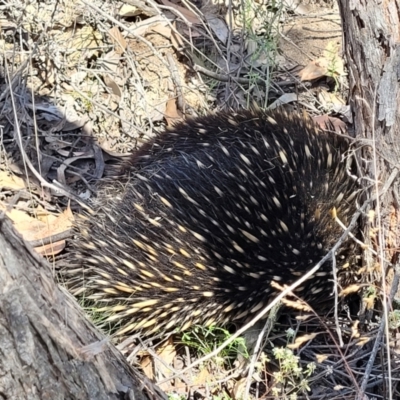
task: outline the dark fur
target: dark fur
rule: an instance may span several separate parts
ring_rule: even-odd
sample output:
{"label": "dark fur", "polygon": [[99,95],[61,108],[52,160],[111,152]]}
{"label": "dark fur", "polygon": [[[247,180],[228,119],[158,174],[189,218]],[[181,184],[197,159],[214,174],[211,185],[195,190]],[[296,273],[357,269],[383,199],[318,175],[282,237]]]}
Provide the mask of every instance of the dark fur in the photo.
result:
{"label": "dark fur", "polygon": [[[129,178],[119,190],[119,198],[114,195],[117,186],[115,182],[105,185],[95,207],[95,215],[84,222],[74,248],[77,267],[64,272],[68,285],[74,294],[82,293],[100,302],[114,315],[110,318],[121,322],[121,334],[141,329],[145,331],[184,328],[194,323],[221,323],[246,319],[270,301],[276,293],[270,286],[271,279],[283,285],[292,283],[320,261],[344,232],[331,217],[330,210],[335,206],[340,219],[347,225],[356,209],[357,187],[343,158],[350,144],[342,137],[322,132],[309,120],[301,116],[278,112],[240,111],[236,113],[218,113],[180,123],[143,146],[132,158],[128,168]],[[316,306],[332,293],[332,266],[328,261],[313,279],[309,280],[297,293]],[[348,239],[337,256],[337,265],[341,282],[348,274],[340,268],[354,258],[354,243]]]}

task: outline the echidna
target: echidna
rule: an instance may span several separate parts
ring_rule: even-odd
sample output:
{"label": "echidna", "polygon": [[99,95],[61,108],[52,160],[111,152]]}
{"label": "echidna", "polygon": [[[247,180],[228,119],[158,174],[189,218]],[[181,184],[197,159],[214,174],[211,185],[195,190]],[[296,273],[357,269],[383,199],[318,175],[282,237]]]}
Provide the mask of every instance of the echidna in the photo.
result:
{"label": "echidna", "polygon": [[[166,130],[133,155],[117,194],[115,181],[104,185],[94,205],[95,212],[80,225],[73,249],[76,267],[63,272],[68,288],[76,295],[81,294],[103,305],[102,309],[111,313],[109,320],[118,321],[120,335],[142,330],[146,333],[184,329],[193,324],[223,323],[246,320],[273,299],[276,293],[271,286],[271,280],[284,284],[291,284],[321,260],[344,232],[333,219],[330,211],[335,207],[339,218],[347,225],[357,207],[358,187],[352,176],[355,172],[345,156],[349,148],[348,140],[341,136],[323,131],[303,115],[260,111],[238,111],[217,113],[188,120]],[[315,276],[295,292],[317,308],[321,298],[325,299],[332,294],[332,262],[326,262]],[[339,281],[347,274],[345,268],[354,255],[354,243],[348,238],[336,256]]]}

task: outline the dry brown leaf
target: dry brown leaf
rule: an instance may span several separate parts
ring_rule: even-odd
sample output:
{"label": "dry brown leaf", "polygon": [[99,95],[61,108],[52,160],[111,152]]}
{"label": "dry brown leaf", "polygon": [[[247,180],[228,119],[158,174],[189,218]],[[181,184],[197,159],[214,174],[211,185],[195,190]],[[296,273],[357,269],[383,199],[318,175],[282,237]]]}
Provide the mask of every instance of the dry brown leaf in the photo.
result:
{"label": "dry brown leaf", "polygon": [[367,310],[372,310],[374,306],[376,297],[373,295],[370,296],[365,298],[363,298],[363,302]]}
{"label": "dry brown leaf", "polygon": [[9,172],[2,170],[0,170],[0,188],[8,190],[20,190],[25,188],[25,182],[20,178],[14,175]]}
{"label": "dry brown leaf", "polygon": [[215,381],[215,376],[212,374],[210,372],[207,368],[202,368],[197,376],[195,377],[194,382],[195,385],[200,385],[209,384]]}
{"label": "dry brown leaf", "polygon": [[152,360],[152,357],[148,355],[141,357],[140,365],[144,373],[148,378],[152,380],[155,378],[154,375],[154,368]]}
{"label": "dry brown leaf", "polygon": [[54,220],[56,220],[57,216],[49,213],[47,210],[40,205],[38,205],[36,209],[35,207],[35,218],[40,221],[46,224],[46,225],[52,223],[53,223]]}
{"label": "dry brown leaf", "polygon": [[299,72],[300,79],[303,81],[308,80],[314,80],[319,78],[323,76],[340,76],[344,75],[344,66],[343,61],[339,55],[339,45],[335,42],[329,42],[326,48],[323,53],[323,57],[317,59],[309,63],[304,69]]}
{"label": "dry brown leaf", "polygon": [[119,68],[121,59],[121,56],[115,51],[110,51],[100,58],[98,64],[100,69],[108,73],[118,73]]}
{"label": "dry brown leaf", "polygon": [[[5,210],[6,214],[12,221],[15,228],[26,241],[36,240],[60,233],[70,229],[72,222],[69,218],[73,218],[71,210],[68,207],[63,213],[56,217],[49,215],[45,216],[41,215],[41,219],[44,219],[48,222],[46,223],[29,215],[27,212],[15,209],[8,211],[6,211],[6,205],[0,203],[0,209]],[[35,248],[38,253],[42,255],[55,255],[62,251],[65,247],[65,240],[52,244]]]}
{"label": "dry brown leaf", "polygon": [[[164,362],[159,362],[155,360],[157,366],[156,370],[166,377],[171,376],[174,372],[167,365],[173,366],[173,363],[176,356],[176,350],[171,336],[167,342],[158,348],[157,347],[157,351],[158,357]],[[167,392],[171,390],[171,382],[166,382],[159,385],[161,389]]]}
{"label": "dry brown leaf", "polygon": [[182,116],[177,108],[176,104],[176,100],[177,99],[173,98],[167,101],[165,112],[165,117],[168,126],[171,126],[178,122],[182,120]]}
{"label": "dry brown leaf", "polygon": [[[156,348],[157,357],[151,357],[148,353],[142,354],[140,364],[142,369],[146,376],[150,379],[155,379],[155,370],[163,376],[167,377],[172,375],[174,371],[167,367],[169,365],[173,365],[176,355],[176,350],[173,341],[172,337],[170,337],[167,342]],[[170,391],[173,389],[170,382],[166,382],[159,387],[165,391]],[[174,384],[180,385],[179,381],[175,380]],[[162,360],[162,362],[158,361],[157,358]]]}
{"label": "dry brown leaf", "polygon": [[306,342],[313,340],[317,335],[319,333],[311,333],[313,334],[309,334],[301,336],[296,337],[295,342],[292,344],[288,344],[287,347],[291,349],[297,349],[303,344]]}
{"label": "dry brown leaf", "polygon": [[122,96],[122,92],[118,84],[113,80],[109,74],[104,74],[103,77],[104,83],[111,89],[112,93],[120,98]]}
{"label": "dry brown leaf", "polygon": [[335,132],[341,133],[347,131],[347,124],[338,118],[332,117],[327,116],[329,115],[324,114],[324,115],[313,117],[313,119],[323,130],[327,129],[331,129],[333,128]]}
{"label": "dry brown leaf", "polygon": [[205,14],[205,19],[206,17],[207,22],[211,29],[220,41],[224,44],[226,44],[228,39],[229,33],[229,31],[225,21],[213,14]]}
{"label": "dry brown leaf", "polygon": [[120,55],[124,52],[127,46],[127,43],[125,39],[122,35],[118,27],[115,26],[108,31],[110,38],[111,42],[115,45],[115,52],[119,54]]}
{"label": "dry brown leaf", "polygon": [[131,5],[127,4],[123,4],[121,8],[118,13],[121,17],[126,17],[124,18],[137,16],[141,14],[142,14],[142,10],[138,7]]}
{"label": "dry brown leaf", "polygon": [[156,15],[158,15],[157,9],[154,7],[146,5],[145,1],[143,0],[130,0],[130,4],[126,4],[122,5],[122,6],[118,13],[121,17],[126,17],[124,18],[131,17],[141,15],[146,15],[144,16],[150,17]]}
{"label": "dry brown leaf", "polygon": [[[38,240],[64,232],[72,227],[74,218],[70,207],[67,207],[57,218],[39,231],[29,240]],[[62,251],[65,247],[65,239],[48,245],[36,247],[35,249],[39,254],[44,255],[55,255]],[[25,237],[24,231],[22,234]]]}
{"label": "dry brown leaf", "polygon": [[312,310],[312,308],[306,303],[298,300],[296,301],[288,300],[290,299],[283,298],[282,301],[282,303],[286,305],[288,307],[301,311],[311,312]]}
{"label": "dry brown leaf", "polygon": [[296,93],[285,93],[272,103],[271,105],[267,108],[271,110],[281,106],[292,102],[297,101],[298,97]]}
{"label": "dry brown leaf", "polygon": [[135,24],[135,28],[133,30],[134,35],[143,36],[155,26],[159,24],[164,25],[168,25],[168,23],[164,16],[157,15],[157,16],[152,17],[139,22]]}
{"label": "dry brown leaf", "polygon": [[201,24],[201,21],[197,15],[191,11],[185,8],[175,4],[167,0],[161,0],[161,1],[164,5],[172,8],[179,12],[187,21],[193,24]]}
{"label": "dry brown leaf", "polygon": [[176,352],[172,337],[170,337],[163,345],[157,348],[157,353],[160,358],[167,364],[172,364],[173,361],[176,355]]}
{"label": "dry brown leaf", "polygon": [[358,328],[359,322],[359,320],[355,320],[351,328],[352,333],[352,337],[354,338],[358,338],[360,337],[360,333]]}
{"label": "dry brown leaf", "polygon": [[362,337],[358,340],[357,345],[357,346],[361,347],[362,346],[370,341],[371,338],[367,337]]}
{"label": "dry brown leaf", "polygon": [[361,287],[361,285],[355,284],[351,285],[350,285],[342,290],[339,295],[342,296],[346,296],[350,294],[355,293],[359,291]]}
{"label": "dry brown leaf", "polygon": [[159,24],[157,24],[151,28],[152,31],[161,35],[167,38],[168,39],[170,39],[171,35],[171,30],[170,26],[157,23]]}
{"label": "dry brown leaf", "polygon": [[0,204],[0,209],[6,212],[6,215],[11,219],[16,230],[22,235],[25,240],[35,240],[37,233],[45,227],[45,223],[36,219],[36,218],[30,216],[27,212],[15,209],[10,210],[6,211],[6,207],[4,204]]}
{"label": "dry brown leaf", "polygon": [[326,75],[327,71],[327,69],[325,63],[321,63],[321,60],[317,60],[311,62],[303,69],[299,72],[299,76],[301,80],[301,81],[314,80]]}
{"label": "dry brown leaf", "polygon": [[[183,40],[179,34],[178,35],[174,29],[171,33],[171,42],[173,46],[177,51],[181,51],[184,46]],[[175,24],[174,22],[174,26],[175,28]]]}
{"label": "dry brown leaf", "polygon": [[318,354],[317,353],[316,358],[317,363],[323,363],[327,358],[328,360],[328,356],[324,354]]}
{"label": "dry brown leaf", "polygon": [[35,247],[35,251],[39,254],[47,257],[54,256],[62,252],[65,248],[66,244],[65,240],[63,240],[43,246],[37,247]]}

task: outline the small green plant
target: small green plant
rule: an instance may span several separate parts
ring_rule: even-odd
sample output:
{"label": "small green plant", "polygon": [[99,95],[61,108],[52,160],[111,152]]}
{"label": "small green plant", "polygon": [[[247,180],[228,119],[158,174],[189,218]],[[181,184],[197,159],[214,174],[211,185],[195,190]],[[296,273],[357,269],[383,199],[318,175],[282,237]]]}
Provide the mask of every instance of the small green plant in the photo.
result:
{"label": "small green plant", "polygon": [[188,397],[187,396],[183,395],[181,395],[174,393],[170,393],[168,396],[168,400],[184,400]]}
{"label": "small green plant", "polygon": [[400,310],[394,310],[390,312],[389,313],[389,328],[392,330],[398,329],[400,326]]}
{"label": "small green plant", "polygon": [[79,297],[79,304],[86,313],[95,326],[103,332],[106,336],[110,337],[119,329],[119,324],[114,322],[106,321],[112,314],[109,312],[103,310],[95,304],[95,302],[84,297]]}
{"label": "small green plant", "polygon": [[73,91],[72,93],[71,91],[71,96],[77,101],[81,104],[81,106],[87,111],[85,112],[90,112],[93,108],[93,104],[91,99],[94,97],[93,93],[89,92],[86,93],[87,98],[83,95],[75,91]]}
{"label": "small green plant", "polygon": [[310,363],[303,367],[299,364],[299,357],[294,355],[293,351],[291,349],[280,347],[275,347],[273,350],[273,354],[279,365],[279,371],[274,373],[274,377],[278,385],[272,389],[273,395],[281,399],[296,400],[299,393],[304,393],[310,390],[309,383],[309,379],[316,367],[315,363]]}
{"label": "small green plant", "polygon": [[255,370],[259,373],[261,373],[263,370],[264,372],[265,365],[271,361],[269,357],[263,352],[261,352],[260,356],[256,363],[255,364]]}
{"label": "small green plant", "polygon": [[[268,95],[268,90],[272,76],[273,71],[276,65],[276,60],[278,44],[280,21],[283,10],[283,6],[282,2],[274,2],[273,7],[265,7],[263,3],[259,4],[251,0],[245,0],[242,4],[242,11],[238,17],[238,23],[242,28],[242,36],[246,38],[246,45],[247,55],[246,62],[248,70],[246,76],[250,80],[249,87],[252,88],[257,87],[262,80],[264,84],[257,89],[265,95],[263,107],[267,105]],[[251,106],[251,98],[247,95],[247,106]],[[258,103],[262,99],[257,99]]]}
{"label": "small green plant", "polygon": [[[210,353],[231,337],[231,333],[226,329],[220,327],[214,326],[205,327],[201,326],[195,326],[190,330],[182,334],[182,343],[187,346],[196,350],[200,357],[204,356]],[[238,354],[241,354],[244,358],[249,358],[244,338],[238,337],[218,354],[214,360],[218,365],[222,365],[227,362],[235,360]]]}
{"label": "small green plant", "polygon": [[323,57],[327,63],[326,67],[327,71],[326,75],[334,80],[335,84],[334,91],[335,93],[339,89],[340,83],[340,79],[345,75],[344,70],[343,61],[339,54],[339,48],[337,42],[331,41],[327,46],[323,53]]}
{"label": "small green plant", "polygon": [[376,288],[372,286],[369,286],[363,293],[363,298],[368,298],[366,297],[375,296],[376,298],[377,293]]}

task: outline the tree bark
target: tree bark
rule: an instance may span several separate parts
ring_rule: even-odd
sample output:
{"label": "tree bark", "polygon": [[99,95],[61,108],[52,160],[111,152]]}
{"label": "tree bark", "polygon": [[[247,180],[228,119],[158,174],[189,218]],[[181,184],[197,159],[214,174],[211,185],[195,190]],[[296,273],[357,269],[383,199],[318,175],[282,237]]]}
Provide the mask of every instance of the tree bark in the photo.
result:
{"label": "tree bark", "polygon": [[74,299],[57,287],[49,264],[34,252],[15,231],[10,221],[4,215],[0,216],[0,399],[121,399],[126,398],[149,399],[149,393],[153,399],[164,398],[149,382],[145,383],[138,373],[128,366],[120,352],[99,333],[85,317]]}
{"label": "tree bark", "polygon": [[[349,78],[349,98],[354,117],[354,125],[357,137],[367,139],[363,144],[367,145],[364,150],[364,155],[369,161],[367,172],[370,178],[378,180],[380,189],[389,175],[397,170],[400,151],[400,125],[399,106],[400,100],[399,91],[400,57],[399,37],[400,27],[400,4],[393,0],[382,2],[366,1],[368,2],[339,0],[344,36],[344,46]],[[389,252],[392,263],[396,264],[399,245],[398,192],[398,181],[378,202],[383,213],[382,217],[387,237],[385,249]],[[372,150],[375,145],[376,151],[375,155]]]}
{"label": "tree bark", "polygon": [[[372,242],[379,255],[374,262],[378,261],[386,270],[389,262],[393,265],[399,266],[400,239],[398,162],[400,155],[399,77],[400,69],[400,19],[400,3],[393,0],[383,2],[373,1],[339,0],[339,5],[344,36],[344,46],[349,78],[349,98],[354,118],[354,126],[357,138],[361,138],[362,154],[367,163],[366,172],[371,179],[369,183],[376,197],[374,225],[379,228]],[[376,362],[383,380],[380,396],[390,399],[395,397],[395,383],[398,378],[398,371],[393,381],[395,370],[391,370],[391,364],[395,365],[395,352],[389,351],[389,345],[384,342],[389,340],[389,330],[382,324],[376,337],[372,354],[376,351],[382,358],[376,361],[371,356],[363,376],[359,378],[360,388],[357,399],[364,399],[372,368],[372,363]],[[391,303],[386,297],[390,291],[390,287],[385,288],[385,276],[381,290],[383,301]],[[389,279],[387,283],[392,286],[392,294],[396,289],[399,274],[395,273],[393,281]],[[387,184],[389,178],[395,182],[391,186]],[[366,233],[366,238],[370,237],[371,231]],[[369,185],[367,179],[363,185]],[[382,312],[382,321],[386,320]],[[378,198],[377,193],[382,193]]]}

